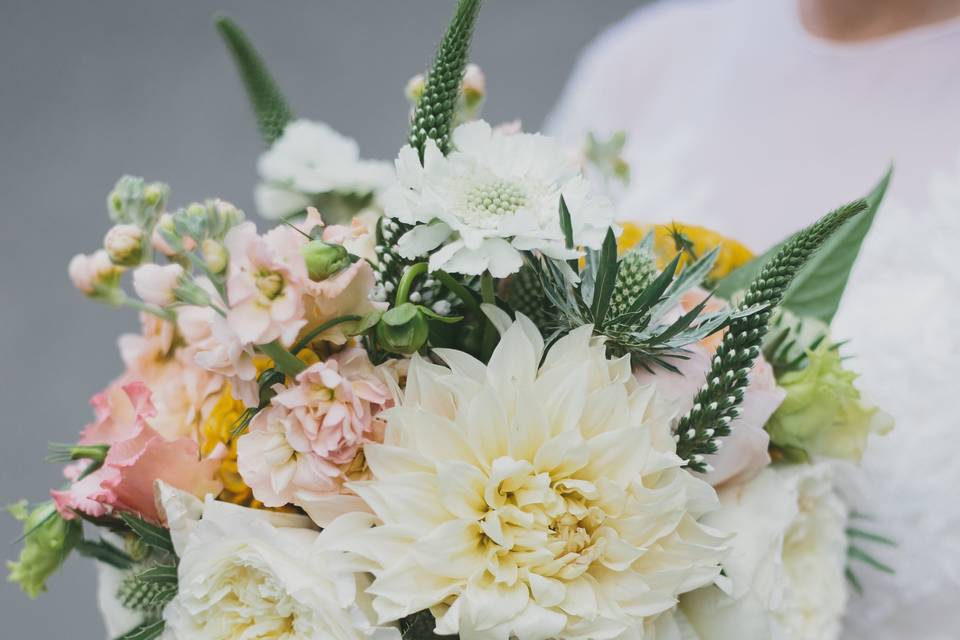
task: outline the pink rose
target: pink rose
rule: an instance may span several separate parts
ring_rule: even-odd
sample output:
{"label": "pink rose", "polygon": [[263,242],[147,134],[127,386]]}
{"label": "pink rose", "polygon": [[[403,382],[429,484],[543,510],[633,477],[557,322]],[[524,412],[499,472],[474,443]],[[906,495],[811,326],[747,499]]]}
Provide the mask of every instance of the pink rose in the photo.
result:
{"label": "pink rose", "polygon": [[51,492],[58,510],[65,518],[74,518],[76,510],[97,517],[117,510],[133,512],[153,521],[159,520],[153,498],[154,482],[159,479],[199,497],[220,491],[222,487],[214,478],[219,466],[218,460],[200,460],[199,447],[191,438],[185,437],[168,440],[146,422],[157,415],[149,390],[141,381],[121,386],[116,386],[92,398],[97,420],[83,431],[80,445],[107,444],[109,449],[102,467],[85,477],[80,478],[85,467],[75,464],[68,466],[64,475],[75,481],[67,490]]}

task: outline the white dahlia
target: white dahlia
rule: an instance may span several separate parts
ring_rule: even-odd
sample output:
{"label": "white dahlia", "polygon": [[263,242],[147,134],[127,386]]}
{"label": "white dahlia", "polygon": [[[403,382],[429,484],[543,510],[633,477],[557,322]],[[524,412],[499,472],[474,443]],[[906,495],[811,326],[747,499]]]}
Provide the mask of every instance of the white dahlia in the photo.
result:
{"label": "white dahlia", "polygon": [[339,133],[324,123],[300,119],[287,124],[280,138],[258,159],[258,168],[262,181],[257,187],[255,194],[258,210],[266,218],[275,219],[302,211],[313,201],[312,196],[331,193],[365,196],[378,192],[394,181],[393,169],[388,162],[365,160],[361,159],[356,141]]}
{"label": "white dahlia", "polygon": [[429,607],[437,618],[437,632],[472,639],[618,638],[642,638],[654,617],[673,608],[679,595],[715,580],[727,538],[697,522],[700,516],[718,506],[714,489],[685,471],[675,453],[667,417],[658,412],[652,388],[635,382],[628,359],[607,360],[604,348],[586,325],[556,343],[540,367],[544,341],[531,321],[521,316],[507,328],[488,366],[459,351],[436,350],[446,367],[414,357],[401,405],[382,414],[388,422],[385,444],[364,447],[373,480],[348,484],[369,505],[382,524],[353,536],[350,549],[369,559],[375,579],[369,589],[381,621],[390,621]]}
{"label": "white dahlia", "polygon": [[496,277],[504,277],[519,270],[522,250],[537,250],[556,258],[573,258],[578,254],[566,249],[559,221],[559,202],[562,194],[571,213],[575,244],[598,249],[613,220],[613,210],[606,198],[594,197],[576,165],[570,163],[560,144],[540,134],[508,134],[492,130],[487,122],[478,121],[458,126],[451,135],[454,148],[445,158],[433,141],[428,139],[422,164],[416,150],[407,145],[400,152],[396,163],[399,183],[388,189],[384,197],[385,215],[416,226],[398,240],[399,254],[411,259],[430,253],[430,268],[475,275],[487,270]]}

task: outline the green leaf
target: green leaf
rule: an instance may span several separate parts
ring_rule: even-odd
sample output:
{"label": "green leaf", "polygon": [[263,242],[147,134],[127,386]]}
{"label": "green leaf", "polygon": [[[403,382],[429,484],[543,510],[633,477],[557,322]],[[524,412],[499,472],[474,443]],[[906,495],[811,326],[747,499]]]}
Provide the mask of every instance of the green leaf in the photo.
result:
{"label": "green leaf", "polygon": [[148,620],[138,625],[129,631],[114,639],[115,640],[153,640],[160,637],[164,630],[165,624],[164,620]]}
{"label": "green leaf", "polygon": [[102,539],[97,541],[83,540],[78,542],[75,549],[81,555],[95,559],[121,570],[130,568],[134,563],[133,558],[126,552],[112,544]]}
{"label": "green leaf", "polygon": [[601,250],[592,303],[592,309],[596,331],[601,329],[609,307],[617,278],[618,268],[617,243],[612,227],[607,233]]}
{"label": "green leaf", "polygon": [[121,513],[120,516],[130,529],[148,545],[159,550],[174,554],[176,553],[168,530],[148,522],[129,513]]}
{"label": "green leaf", "polygon": [[215,20],[216,27],[227,46],[240,74],[255,114],[260,131],[265,142],[270,145],[281,135],[286,125],[293,120],[293,115],[277,84],[271,76],[265,64],[246,35],[232,19],[222,16]]}
{"label": "green leaf", "polygon": [[158,564],[136,575],[137,579],[145,583],[168,584],[177,584],[178,577],[176,565]]}
{"label": "green leaf", "polygon": [[[829,324],[837,310],[854,264],[888,186],[892,173],[891,167],[866,198],[867,210],[846,223],[826,242],[822,248],[797,275],[784,297],[782,306],[802,317],[813,317]],[[730,274],[717,283],[716,293],[727,299],[749,286],[761,269],[786,241],[784,241]]]}
{"label": "green leaf", "polygon": [[861,561],[882,572],[890,574],[894,574],[896,573],[894,569],[878,560],[862,549],[853,545],[849,545],[847,554],[849,559]]}

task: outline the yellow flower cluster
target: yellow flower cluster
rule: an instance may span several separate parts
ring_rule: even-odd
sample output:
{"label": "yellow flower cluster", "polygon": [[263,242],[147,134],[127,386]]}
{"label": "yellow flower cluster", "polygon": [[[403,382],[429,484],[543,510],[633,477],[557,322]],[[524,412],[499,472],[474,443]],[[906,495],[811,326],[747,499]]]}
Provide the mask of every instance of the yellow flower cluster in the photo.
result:
{"label": "yellow flower cluster", "polygon": [[682,253],[679,265],[680,269],[689,262],[692,256],[701,256],[717,246],[721,247],[715,264],[709,275],[707,280],[715,281],[724,277],[753,258],[754,254],[743,244],[704,227],[676,222],[664,225],[646,225],[627,222],[621,224],[623,231],[618,241],[618,248],[622,254],[637,244],[652,230],[654,237],[653,247],[659,268],[664,268],[675,256],[678,252]]}
{"label": "yellow flower cluster", "polygon": [[237,438],[231,437],[237,421],[245,409],[243,403],[232,396],[229,383],[224,389],[201,427],[201,453],[207,457],[221,444],[229,447],[229,451],[222,460],[217,479],[222,483],[224,488],[218,499],[247,507],[263,508],[262,504],[253,497],[252,491],[244,482],[238,470],[237,461]]}

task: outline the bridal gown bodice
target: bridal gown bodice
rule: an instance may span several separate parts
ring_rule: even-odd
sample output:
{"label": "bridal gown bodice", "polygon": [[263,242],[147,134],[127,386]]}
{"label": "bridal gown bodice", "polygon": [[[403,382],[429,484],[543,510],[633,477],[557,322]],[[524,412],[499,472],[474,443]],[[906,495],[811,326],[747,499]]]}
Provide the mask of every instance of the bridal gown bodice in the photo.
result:
{"label": "bridal gown bodice", "polygon": [[865,393],[897,419],[895,431],[873,439],[859,472],[839,474],[852,508],[873,518],[862,526],[898,540],[898,549],[870,548],[898,572],[892,576],[859,566],[865,594],[851,596],[845,640],[956,640],[960,625],[960,465],[960,414],[956,404],[960,379],[960,19],[852,46],[830,43],[812,37],[799,25],[793,0],[673,0],[642,9],[605,33],[587,50],[546,129],[571,144],[579,144],[587,132],[627,131],[632,183],[618,200],[624,219],[665,222],[674,219],[709,226],[762,250],[842,203],[865,194],[893,161],[896,171],[886,200],[864,245],[833,328],[836,339],[852,339],[844,349]]}

